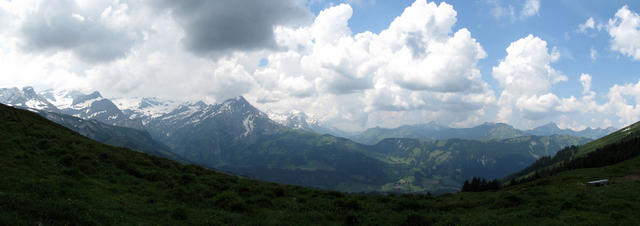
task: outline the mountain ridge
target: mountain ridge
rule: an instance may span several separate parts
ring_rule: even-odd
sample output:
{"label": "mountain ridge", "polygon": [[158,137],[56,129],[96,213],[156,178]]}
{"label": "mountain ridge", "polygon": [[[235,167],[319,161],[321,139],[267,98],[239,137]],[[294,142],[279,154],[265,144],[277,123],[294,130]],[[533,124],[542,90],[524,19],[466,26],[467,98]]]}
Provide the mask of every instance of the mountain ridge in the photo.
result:
{"label": "mountain ridge", "polygon": [[576,131],[569,129],[559,129],[556,124],[552,122],[529,130],[519,130],[508,124],[504,123],[498,123],[486,122],[477,126],[466,128],[453,128],[439,125],[433,121],[425,124],[404,125],[394,128],[386,128],[376,127],[370,128],[357,135],[349,137],[355,141],[366,144],[375,144],[386,138],[410,138],[434,140],[459,138],[464,139],[489,140],[494,139],[506,139],[529,135],[543,136],[560,135],[566,135],[586,137],[592,139],[597,139],[616,130],[612,127],[595,129],[591,128],[586,128],[580,131]]}
{"label": "mountain ridge", "polygon": [[[294,129],[300,129],[349,138],[365,144],[374,144],[385,138],[447,139],[452,138],[475,139],[500,139],[511,138],[523,135],[534,135],[547,136],[556,134],[563,135],[581,136],[595,139],[615,131],[614,127],[602,128],[588,128],[578,131],[567,129],[560,129],[553,121],[530,130],[519,130],[508,124],[487,122],[470,128],[453,128],[439,125],[432,121],[428,123],[409,125],[403,125],[393,128],[372,127],[355,135],[330,126],[315,118],[311,117],[301,111],[293,111],[280,114],[268,111],[267,114],[270,119],[286,127]],[[0,103],[24,107],[30,107],[25,104],[30,99],[31,108],[63,113],[86,119],[96,119],[104,123],[140,129],[153,119],[169,113],[182,105],[193,105],[193,102],[178,103],[153,97],[131,98],[105,98],[97,91],[86,94],[76,91],[64,91],[46,90],[36,93],[32,87],[23,87],[23,101],[16,102],[16,96],[12,100],[9,94],[20,90],[16,88],[6,88],[0,89]],[[434,134],[439,131],[441,133],[451,133],[447,135]],[[473,129],[482,134],[472,134]],[[248,104],[244,97],[240,96],[234,99],[241,98]]]}

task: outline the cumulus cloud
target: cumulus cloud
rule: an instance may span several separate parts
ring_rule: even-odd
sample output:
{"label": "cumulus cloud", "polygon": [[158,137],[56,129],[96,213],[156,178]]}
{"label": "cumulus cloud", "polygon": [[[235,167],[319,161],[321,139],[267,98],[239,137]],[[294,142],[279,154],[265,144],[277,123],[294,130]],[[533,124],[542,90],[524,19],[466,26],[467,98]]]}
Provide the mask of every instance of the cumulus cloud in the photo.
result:
{"label": "cumulus cloud", "polygon": [[551,67],[551,63],[559,59],[559,54],[555,51],[549,52],[546,41],[532,35],[527,36],[511,43],[507,49],[507,56],[501,60],[498,66],[493,67],[493,76],[504,89],[500,96],[499,103],[501,107],[498,120],[509,121],[514,107],[518,108],[522,112],[524,117],[529,117],[529,119],[540,119],[541,113],[550,113],[553,109],[554,103],[557,103],[557,97],[548,92],[553,84],[563,81],[567,81],[567,77],[560,72]]}
{"label": "cumulus cloud", "polygon": [[303,1],[289,0],[272,0],[268,1],[258,0],[219,0],[213,1],[205,0],[183,1],[173,1],[167,0],[153,2],[157,8],[163,11],[167,10],[173,14],[178,22],[184,29],[184,44],[187,49],[197,54],[207,54],[225,52],[231,50],[251,50],[269,48],[275,48],[275,44],[273,30],[276,25],[289,25],[310,19],[312,15],[305,6]]}
{"label": "cumulus cloud", "polygon": [[530,96],[524,95],[519,97],[516,101],[516,105],[520,110],[524,118],[532,120],[539,120],[557,113],[553,110],[558,106],[560,101],[558,97],[551,93],[547,93],[539,96],[535,94]]}
{"label": "cumulus cloud", "polygon": [[640,15],[630,10],[628,6],[625,5],[616,12],[615,17],[609,20],[608,25],[608,31],[611,38],[611,49],[636,60],[640,60],[640,42],[637,41],[640,40]]}
{"label": "cumulus cloud", "polygon": [[[558,59],[553,52],[549,52],[546,41],[531,35],[511,43],[507,50],[507,57],[501,60],[498,66],[493,68],[493,76],[504,88],[498,100],[499,111],[497,116],[499,121],[512,122],[516,119],[524,119],[524,125],[532,125],[545,123],[549,120],[556,120],[564,126],[576,129],[584,129],[585,123],[595,126],[611,126],[613,120],[618,125],[626,125],[638,121],[640,117],[640,82],[633,84],[614,85],[604,97],[605,103],[599,104],[596,100],[597,93],[591,89],[592,85],[592,76],[583,72],[578,79],[583,88],[582,96],[578,98],[572,96],[565,98],[561,98],[550,92],[552,86],[559,81],[568,81],[566,77],[549,65]],[[580,121],[590,118],[589,122]]]}
{"label": "cumulus cloud", "polygon": [[511,93],[518,93],[531,94],[549,90],[552,84],[561,81],[565,81],[568,79],[564,75],[552,68],[550,64],[558,59],[559,55],[557,52],[549,52],[546,41],[532,35],[526,37],[511,43],[506,49],[507,53],[506,58],[500,61],[499,65],[493,68],[493,75],[495,79]]}
{"label": "cumulus cloud", "polygon": [[615,85],[611,87],[607,95],[609,101],[601,107],[605,112],[614,115],[618,116],[618,123],[623,125],[627,125],[636,122],[640,120],[640,80],[638,83],[634,84]]}
{"label": "cumulus cloud", "polygon": [[[286,108],[292,105],[297,105],[296,109],[311,109],[306,112],[315,112],[330,121],[345,117],[332,113],[336,108],[329,107],[350,99],[348,104],[340,107],[340,114],[348,114],[352,120],[364,126],[377,123],[377,118],[385,115],[424,116],[423,111],[438,118],[420,119],[420,121],[440,120],[444,123],[472,123],[485,113],[483,108],[495,102],[495,96],[481,76],[476,63],[487,54],[466,28],[451,31],[458,15],[451,5],[428,3],[424,0],[418,0],[408,7],[384,30],[377,34],[370,32],[353,34],[347,24],[353,12],[349,5],[343,4],[322,10],[311,25],[300,27],[277,27],[274,32],[277,45],[287,50],[268,54],[268,65],[256,69],[254,74],[262,91],[263,102],[270,108]],[[326,104],[315,107],[310,103],[318,103],[319,99],[326,100]],[[307,99],[300,102],[299,98]]]}
{"label": "cumulus cloud", "polygon": [[23,48],[30,51],[56,52],[69,50],[82,60],[89,62],[104,62],[123,57],[133,44],[139,33],[120,26],[111,24],[113,20],[126,20],[126,12],[128,8],[128,4],[115,4],[98,13],[91,9],[84,8],[70,0],[55,0],[51,1],[43,1],[38,4],[36,9],[28,14],[21,27],[21,32],[24,38]]}
{"label": "cumulus cloud", "polygon": [[181,43],[182,31],[180,25],[175,22],[170,15],[164,14],[156,17],[150,28],[145,31],[145,41],[133,47],[126,59],[119,60],[107,65],[96,65],[85,71],[87,79],[95,89],[99,90],[106,96],[156,96],[170,99],[183,100],[197,100],[204,99],[210,102],[221,102],[228,98],[246,94],[256,83],[249,73],[253,68],[246,66],[254,64],[245,61],[257,62],[260,58],[239,53],[213,60],[208,58],[199,57],[184,50]]}

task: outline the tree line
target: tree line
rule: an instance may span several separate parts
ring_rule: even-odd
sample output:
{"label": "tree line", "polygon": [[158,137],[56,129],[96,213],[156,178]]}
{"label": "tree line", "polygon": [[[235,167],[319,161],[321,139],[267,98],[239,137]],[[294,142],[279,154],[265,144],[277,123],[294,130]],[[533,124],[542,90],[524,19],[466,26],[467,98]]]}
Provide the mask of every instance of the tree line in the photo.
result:
{"label": "tree line", "polygon": [[[606,145],[591,152],[580,158],[571,159],[579,151],[579,146],[572,145],[561,150],[552,157],[546,156],[539,159],[530,166],[519,172],[508,177],[509,183],[504,186],[511,186],[554,175],[561,172],[578,169],[600,167],[611,165],[624,161],[640,155],[640,134],[636,132],[619,142]],[[496,179],[489,181],[483,178],[473,178],[471,181],[465,180],[461,192],[475,192],[501,189],[503,185],[500,181]],[[519,180],[517,178],[525,175],[533,171],[534,174]],[[557,164],[557,167],[548,167]]]}
{"label": "tree line", "polygon": [[534,175],[518,180],[513,177],[508,185],[513,185],[532,181],[544,177],[550,176],[565,171],[586,168],[602,167],[615,164],[632,158],[640,155],[640,137],[634,136],[635,137],[616,143],[610,144],[589,153],[585,156],[560,163],[559,166],[552,168],[543,168],[536,170]]}
{"label": "tree line", "polygon": [[461,190],[461,192],[478,192],[492,190],[499,190],[501,187],[501,183],[500,181],[496,179],[489,181],[483,178],[478,178],[474,177],[471,181],[465,180],[465,181]]}

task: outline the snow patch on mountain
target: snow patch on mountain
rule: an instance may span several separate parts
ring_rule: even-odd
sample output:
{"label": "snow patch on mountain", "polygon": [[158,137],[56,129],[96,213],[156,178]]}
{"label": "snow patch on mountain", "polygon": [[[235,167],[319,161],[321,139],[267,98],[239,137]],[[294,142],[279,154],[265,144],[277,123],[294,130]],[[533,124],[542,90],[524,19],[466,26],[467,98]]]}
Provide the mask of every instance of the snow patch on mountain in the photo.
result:
{"label": "snow patch on mountain", "polygon": [[117,107],[123,111],[128,118],[132,120],[135,119],[141,119],[143,124],[147,124],[151,120],[162,116],[175,110],[178,106],[175,102],[168,100],[164,100],[159,98],[149,97],[135,97],[131,98],[116,98],[112,100]]}
{"label": "snow patch on mountain", "polygon": [[83,109],[87,110],[87,114],[88,112],[94,102],[100,101],[104,99],[105,98],[100,97],[96,97],[91,99],[85,100],[79,103],[76,103],[70,106],[69,108],[77,110],[83,110]]}
{"label": "snow patch on mountain", "polygon": [[59,109],[62,109],[71,108],[74,98],[75,98],[84,94],[79,91],[75,90],[56,90],[48,89],[37,93],[51,103]]}
{"label": "snow patch on mountain", "polygon": [[248,115],[243,121],[243,125],[245,129],[245,133],[244,131],[243,136],[244,137],[248,136],[253,130],[254,128],[254,119],[253,115]]}
{"label": "snow patch on mountain", "polygon": [[12,106],[35,109],[40,110],[53,111],[57,111],[57,108],[40,95],[36,94],[32,87],[24,87],[23,89],[13,88],[6,88],[0,89],[0,103],[3,103]]}
{"label": "snow patch on mountain", "polygon": [[293,129],[313,130],[314,127],[322,127],[321,124],[322,124],[320,120],[301,111],[293,110],[285,113],[278,113],[270,111],[267,112],[268,117],[272,120],[280,124]]}

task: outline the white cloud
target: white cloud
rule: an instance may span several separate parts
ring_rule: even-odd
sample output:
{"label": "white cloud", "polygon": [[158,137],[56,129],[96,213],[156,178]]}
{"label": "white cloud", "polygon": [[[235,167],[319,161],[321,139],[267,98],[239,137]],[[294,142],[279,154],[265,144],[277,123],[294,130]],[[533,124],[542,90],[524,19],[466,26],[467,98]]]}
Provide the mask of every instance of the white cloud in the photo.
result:
{"label": "white cloud", "polygon": [[509,93],[517,93],[532,94],[549,90],[552,84],[561,81],[565,81],[568,79],[564,75],[552,68],[550,64],[558,59],[559,55],[557,52],[549,52],[546,41],[532,35],[526,37],[511,43],[506,49],[507,53],[506,58],[500,61],[499,65],[493,68],[493,76]]}
{"label": "white cloud", "polygon": [[596,61],[597,59],[597,55],[598,53],[596,49],[592,48],[590,48],[590,57],[592,61]]}
{"label": "white cloud", "polygon": [[611,37],[611,49],[619,52],[636,60],[640,60],[640,38],[640,15],[632,11],[625,5],[617,11],[614,18],[609,20],[608,25],[608,31]]}
{"label": "white cloud", "polygon": [[540,0],[526,0],[519,11],[519,15],[516,14],[516,10],[514,6],[509,4],[503,5],[500,0],[489,0],[488,3],[492,6],[490,13],[495,19],[508,18],[513,22],[519,19],[521,20],[539,14],[540,8]]}
{"label": "white cloud", "polygon": [[[275,38],[278,45],[286,47],[288,51],[271,53],[268,57],[269,64],[255,71],[256,78],[261,81],[282,81],[276,83],[258,82],[262,88],[260,93],[267,108],[286,109],[292,107],[321,115],[326,120],[338,121],[345,114],[360,126],[370,126],[380,122],[379,117],[397,116],[438,115],[438,118],[413,118],[422,121],[439,120],[443,123],[459,123],[483,116],[485,107],[495,102],[494,94],[482,79],[476,63],[487,55],[465,27],[452,33],[457,14],[453,7],[445,3],[439,4],[418,0],[409,7],[384,30],[378,34],[367,32],[352,35],[347,23],[352,14],[352,8],[344,3],[321,11],[311,26],[298,28],[278,27],[275,31]],[[320,107],[310,104],[325,101]],[[291,92],[293,87],[300,87],[297,91]],[[335,106],[347,102],[347,106]],[[409,118],[398,121],[409,122]],[[333,113],[340,108],[339,114]]]}
{"label": "white cloud", "polygon": [[507,57],[500,61],[499,65],[493,68],[493,76],[504,88],[498,100],[499,111],[497,116],[499,121],[514,123],[518,126],[537,125],[550,121],[556,121],[564,126],[574,128],[584,128],[588,125],[597,127],[614,125],[623,126],[638,121],[640,117],[640,82],[633,84],[614,85],[606,95],[604,103],[598,104],[596,100],[597,93],[592,90],[592,76],[583,72],[578,80],[583,86],[582,98],[573,97],[561,98],[551,92],[551,88],[556,82],[568,80],[565,76],[553,69],[550,65],[555,59],[553,51],[549,52],[545,41],[531,35],[512,43],[507,49]]}
{"label": "white cloud", "polygon": [[511,43],[507,49],[507,56],[500,61],[499,65],[493,68],[493,76],[504,89],[499,99],[500,111],[498,120],[508,122],[512,116],[514,106],[522,112],[524,117],[531,117],[528,119],[540,119],[540,114],[552,111],[553,104],[558,102],[556,96],[548,92],[552,85],[561,81],[567,81],[567,77],[550,66],[555,61],[560,57],[556,50],[549,52],[546,41],[532,35],[528,36]]}
{"label": "white cloud", "polygon": [[589,17],[585,22],[586,23],[581,24],[578,26],[579,32],[584,33],[585,33],[589,30],[587,29],[595,29],[595,19],[594,21],[593,17]]}
{"label": "white cloud", "polygon": [[334,44],[339,41],[343,37],[347,37],[351,35],[351,31],[348,25],[348,21],[351,17],[353,12],[351,7],[345,3],[331,8],[323,10],[319,13],[310,29],[312,35],[317,43],[322,44]]}
{"label": "white cloud", "polygon": [[527,95],[520,96],[517,100],[515,105],[517,106],[522,113],[524,118],[532,120],[537,120],[545,118],[550,116],[555,113],[554,110],[558,106],[560,101],[558,97],[551,93],[547,93],[539,96],[534,94],[529,96]]}
{"label": "white cloud", "polygon": [[199,57],[184,49],[181,40],[183,31],[169,14],[159,14],[146,32],[147,40],[133,47],[127,58],[117,60],[109,64],[96,65],[85,71],[86,76],[93,88],[99,90],[106,96],[153,96],[181,100],[196,100],[205,98],[211,102],[219,102],[240,95],[246,94],[255,84],[255,80],[249,72],[253,69],[250,65],[256,67],[260,57],[251,54],[239,53],[213,60],[205,57]]}
{"label": "white cloud", "polygon": [[491,11],[491,15],[496,19],[499,19],[503,17],[506,17],[514,19],[516,18],[515,16],[515,12],[513,6],[509,5],[504,7],[499,5],[496,3],[492,9]]}
{"label": "white cloud", "polygon": [[618,116],[618,123],[622,125],[627,125],[636,122],[640,120],[640,81],[635,84],[615,85],[611,87],[607,95],[609,101],[601,107],[604,112],[609,114]]}
{"label": "white cloud", "polygon": [[523,17],[528,17],[533,16],[538,14],[540,9],[540,0],[526,0],[521,13]]}
{"label": "white cloud", "polygon": [[580,76],[579,80],[583,87],[583,93],[588,93],[591,89],[591,85],[592,77],[588,74],[582,73]]}

